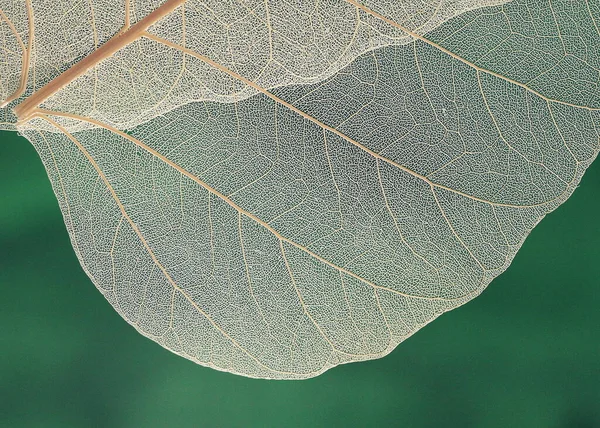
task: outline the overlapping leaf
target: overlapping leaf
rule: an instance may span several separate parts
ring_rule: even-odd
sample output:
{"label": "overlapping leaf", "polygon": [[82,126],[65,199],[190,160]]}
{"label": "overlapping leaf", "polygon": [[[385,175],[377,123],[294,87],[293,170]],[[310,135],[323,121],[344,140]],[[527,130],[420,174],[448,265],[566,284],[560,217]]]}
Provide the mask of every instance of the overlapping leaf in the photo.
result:
{"label": "overlapping leaf", "polygon": [[[149,32],[52,95],[18,127],[40,153],[57,194],[76,253],[89,276],[118,312],[142,333],[175,352],[203,365],[255,377],[307,378],[342,363],[380,357],[437,316],[477,296],[507,266],[534,225],[569,196],[599,149],[598,7],[590,3],[517,1],[491,7],[470,2],[318,2],[199,2],[190,0],[150,27]],[[44,2],[33,3],[36,29],[64,19],[64,44],[57,41],[58,34],[35,35],[27,95],[110,38],[123,24],[110,9],[126,6],[93,1],[93,8],[38,16]],[[137,2],[127,6],[130,23],[136,23],[160,4]],[[13,70],[6,88],[16,88],[19,74]],[[1,67],[19,71],[19,61],[7,60]],[[28,27],[20,21],[19,34],[26,45]],[[4,10],[18,11],[20,3]]]}

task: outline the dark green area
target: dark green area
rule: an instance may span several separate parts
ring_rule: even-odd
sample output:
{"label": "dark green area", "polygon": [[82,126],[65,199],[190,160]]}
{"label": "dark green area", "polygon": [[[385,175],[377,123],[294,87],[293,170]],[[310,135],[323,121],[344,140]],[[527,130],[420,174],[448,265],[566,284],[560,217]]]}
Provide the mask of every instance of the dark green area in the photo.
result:
{"label": "dark green area", "polygon": [[251,380],[201,367],[176,356],[140,335],[114,312],[82,271],[72,249],[54,196],[38,157],[29,143],[14,133],[0,133],[0,283],[2,292],[0,307],[0,427],[92,427],[292,426],[513,427],[600,427],[600,292],[599,288],[600,266],[600,163],[590,168],[573,197],[536,228],[507,272],[493,282],[481,297],[433,322],[384,359],[338,367],[312,380],[291,382]]}

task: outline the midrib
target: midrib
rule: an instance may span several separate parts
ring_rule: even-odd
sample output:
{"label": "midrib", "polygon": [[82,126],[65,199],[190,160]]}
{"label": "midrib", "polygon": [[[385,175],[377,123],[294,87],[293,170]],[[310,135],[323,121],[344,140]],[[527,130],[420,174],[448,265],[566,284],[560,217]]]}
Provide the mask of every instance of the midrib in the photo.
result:
{"label": "midrib", "polygon": [[19,121],[26,120],[37,107],[51,96],[101,62],[126,46],[141,38],[148,28],[165,17],[187,0],[168,0],[141,20],[126,30],[114,36],[99,48],[88,55],[34,93],[14,108],[14,112]]}

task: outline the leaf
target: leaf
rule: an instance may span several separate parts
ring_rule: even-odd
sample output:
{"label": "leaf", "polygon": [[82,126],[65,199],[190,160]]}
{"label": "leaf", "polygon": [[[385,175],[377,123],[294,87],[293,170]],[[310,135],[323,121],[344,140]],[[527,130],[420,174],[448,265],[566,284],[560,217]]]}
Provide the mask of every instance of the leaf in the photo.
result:
{"label": "leaf", "polygon": [[315,376],[338,364],[382,357],[431,320],[477,296],[508,265],[534,225],[569,197],[599,149],[599,6],[566,0],[496,3],[448,2],[328,1],[293,5],[286,2],[134,2],[123,4],[94,1],[64,9],[46,0],[3,5],[5,61],[1,63],[4,97],[17,94],[24,75],[28,84],[6,110],[5,128],[14,126],[34,144],[53,184],[76,253],[87,274],[124,319],[164,347],[199,364],[252,377],[297,379]]}

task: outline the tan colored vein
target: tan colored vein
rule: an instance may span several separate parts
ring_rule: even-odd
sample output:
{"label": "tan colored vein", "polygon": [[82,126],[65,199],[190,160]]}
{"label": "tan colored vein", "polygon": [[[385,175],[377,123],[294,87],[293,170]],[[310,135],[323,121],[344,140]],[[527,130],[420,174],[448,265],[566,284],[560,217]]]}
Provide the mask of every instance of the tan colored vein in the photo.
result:
{"label": "tan colored vein", "polygon": [[0,20],[4,20],[7,24],[16,38],[17,42],[21,48],[22,52],[22,67],[19,85],[13,94],[12,94],[0,104],[0,108],[4,107],[14,100],[20,97],[26,90],[33,44],[35,30],[34,23],[33,9],[31,4],[31,0],[25,0],[28,22],[28,43],[26,47],[23,41],[15,26],[0,8]]}
{"label": "tan colored vein", "polygon": [[124,32],[128,29],[130,28],[131,22],[131,0],[125,0],[124,5],[124,22],[123,26],[120,31],[120,32]]}
{"label": "tan colored vein", "polygon": [[341,200],[341,191],[339,187],[334,173],[330,154],[327,139],[327,135],[325,129],[323,129],[323,137],[325,152],[329,170],[336,192],[338,209],[339,217],[339,227],[342,228],[344,227],[344,220],[341,205],[342,207]]}
{"label": "tan colored vein", "polygon": [[321,327],[316,321],[308,309],[303,297],[297,285],[296,280],[292,271],[284,248],[284,244],[282,240],[279,240],[279,247],[282,258],[292,285],[297,296],[299,302],[305,315],[312,323],[324,340],[328,343],[331,348],[333,353],[340,352],[324,332]]}
{"label": "tan colored vein", "polygon": [[525,205],[519,205],[489,201],[466,193],[432,181],[425,176],[377,153],[333,127],[326,124],[273,94],[266,89],[236,72],[220,64],[213,60],[190,49],[146,32],[143,36],[150,39],[188,54],[241,81],[274,101],[322,128],[340,137],[375,158],[383,161],[425,182],[430,186],[438,188],[460,195],[469,199],[491,205],[515,208],[531,208],[546,205],[551,202],[560,197],[535,204]]}
{"label": "tan colored vein", "polygon": [[[373,290],[377,308],[381,315],[384,321],[388,335],[388,343],[387,348],[392,342],[393,336],[390,324],[381,304],[379,295],[376,289]],[[406,326],[409,332],[410,329],[402,317],[398,317],[401,323]]]}
{"label": "tan colored vein", "polygon": [[94,43],[94,49],[98,48],[99,41],[98,34],[95,17],[94,6],[92,2],[92,0],[88,0],[88,4],[90,11],[90,21],[92,28],[93,37]]}
{"label": "tan colored vein", "polygon": [[[547,172],[555,177],[568,187],[576,178],[577,175],[575,170],[568,183],[554,171],[549,168],[542,162],[538,162],[528,159],[526,155],[516,148],[506,139],[498,121],[492,110],[490,103],[489,103],[482,84],[480,72],[476,72],[479,90],[486,109],[486,111],[491,120],[498,135],[504,144],[511,150],[516,153],[527,162],[539,165],[544,168]],[[550,106],[550,102],[546,101],[546,105]]]}
{"label": "tan colored vein", "polygon": [[[116,268],[114,254],[115,249],[117,241],[121,226],[125,217],[121,216],[118,223],[114,233],[110,251],[111,265],[112,286],[114,291],[116,284]],[[65,197],[66,199],[66,194]]]}
{"label": "tan colored vein", "polygon": [[70,68],[52,80],[29,97],[22,103],[15,107],[14,112],[18,119],[21,121],[27,120],[28,116],[44,101],[74,80],[81,76],[101,62],[115,54],[118,51],[139,39],[144,32],[152,25],[171,13],[178,7],[183,4],[187,0],[168,0],[158,7],[126,31],[117,34],[97,49]]}
{"label": "tan colored vein", "polygon": [[432,191],[434,198],[439,210],[441,213],[447,225],[456,239],[457,239],[462,247],[468,252],[470,256],[477,264],[484,273],[487,270],[466,244],[455,230],[452,224],[440,202],[437,196],[435,189],[432,186]]}
{"label": "tan colored vein", "polygon": [[246,252],[243,235],[242,217],[242,213],[238,211],[238,238],[239,240],[242,258],[243,260],[245,273],[249,291],[251,296],[260,315],[264,323],[268,329],[270,325],[265,316],[261,306],[258,301],[258,300],[254,291],[253,284],[250,274],[250,269],[248,264]]}
{"label": "tan colored vein", "polygon": [[148,243],[136,224],[129,215],[120,199],[106,176],[95,160],[83,145],[71,134],[62,126],[45,115],[41,114],[36,116],[46,121],[59,130],[73,143],[86,158],[92,166],[106,187],[121,213],[141,242],[153,262],[159,269],[165,278],[173,288],[183,296],[194,308],[199,313],[224,337],[235,347],[241,351],[253,360],[260,366],[269,371],[284,374],[297,374],[278,371],[269,367],[256,358],[254,355],[241,345],[213,320],[211,316],[207,313],[175,282],[166,269],[161,263]]}
{"label": "tan colored vein", "polygon": [[392,210],[388,200],[387,194],[384,187],[381,175],[380,165],[378,159],[376,159],[376,169],[378,181],[379,185],[386,208],[387,211],[395,226],[395,229],[403,244],[411,251],[413,255],[421,260],[437,273],[438,269],[430,263],[427,259],[417,252],[412,247],[405,238],[402,232],[396,217]]}
{"label": "tan colored vein", "polygon": [[317,254],[305,247],[282,235],[269,224],[250,212],[241,207],[228,197],[212,187],[202,180],[179,165],[164,156],[141,141],[122,131],[109,125],[93,119],[73,114],[47,110],[37,109],[34,113],[35,118],[36,116],[44,117],[48,115],[69,118],[86,122],[105,129],[131,142],[146,151],[188,178],[192,180],[209,192],[222,200],[236,210],[257,223],[269,231],[278,239],[295,247],[333,268],[337,270],[345,273],[374,288],[383,290],[406,297],[434,301],[454,301],[463,299],[466,296],[461,296],[449,299],[437,297],[431,297],[412,295],[382,286],[376,284],[343,267],[339,266]]}
{"label": "tan colored vein", "polygon": [[525,84],[493,71],[479,66],[475,64],[421,35],[405,27],[391,19],[371,9],[355,0],[343,0],[353,5],[366,13],[375,17],[399,29],[412,37],[421,41],[427,44],[476,70],[493,76],[518,86],[532,93],[542,99],[547,101],[572,107],[595,111],[600,110],[600,108],[596,108],[582,105],[575,104],[547,97],[538,92]]}
{"label": "tan colored vein", "polygon": [[589,4],[589,0],[584,0],[585,2],[587,11],[590,17],[594,27],[598,35],[600,36],[600,28],[599,28],[595,18],[594,17]]}

